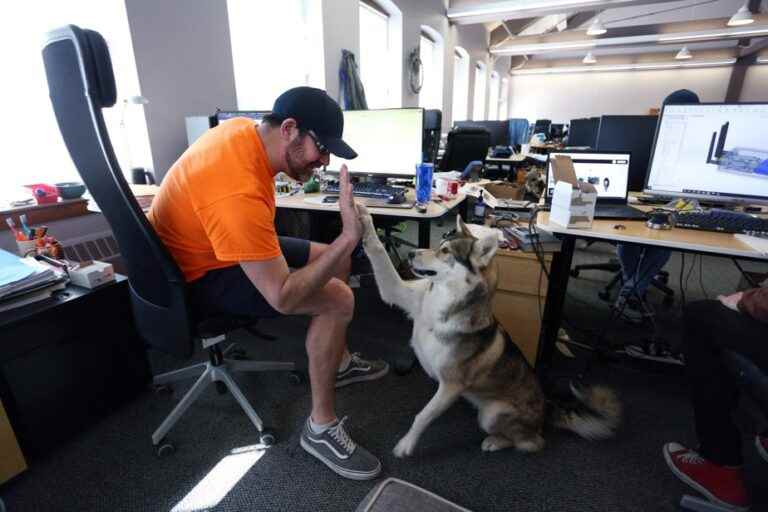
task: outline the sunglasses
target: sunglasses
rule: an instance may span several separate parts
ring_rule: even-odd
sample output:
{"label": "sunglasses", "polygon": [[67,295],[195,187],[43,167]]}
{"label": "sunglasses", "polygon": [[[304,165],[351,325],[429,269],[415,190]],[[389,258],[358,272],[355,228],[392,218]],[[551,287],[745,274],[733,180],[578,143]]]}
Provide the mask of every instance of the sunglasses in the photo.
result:
{"label": "sunglasses", "polygon": [[316,134],[311,130],[306,130],[306,134],[307,133],[314,143],[319,153],[323,156],[329,156],[330,152],[327,147],[322,144],[319,140]]}

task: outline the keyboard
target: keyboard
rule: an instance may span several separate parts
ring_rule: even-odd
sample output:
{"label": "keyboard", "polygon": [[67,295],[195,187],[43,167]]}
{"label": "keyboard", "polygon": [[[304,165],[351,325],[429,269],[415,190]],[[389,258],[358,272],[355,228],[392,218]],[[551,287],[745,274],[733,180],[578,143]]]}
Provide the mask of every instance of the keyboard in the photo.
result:
{"label": "keyboard", "polygon": [[714,231],[728,233],[735,233],[752,235],[755,234],[768,234],[768,218],[758,218],[744,213],[713,209],[709,211],[705,212],[677,213],[675,227],[708,231]]}
{"label": "keyboard", "polygon": [[[392,203],[403,203],[405,200],[405,189],[401,187],[397,187],[384,184],[378,184],[371,182],[359,182],[353,184],[353,195],[361,197],[380,199],[386,200]],[[331,194],[340,194],[339,181],[332,181],[327,183],[324,193]]]}

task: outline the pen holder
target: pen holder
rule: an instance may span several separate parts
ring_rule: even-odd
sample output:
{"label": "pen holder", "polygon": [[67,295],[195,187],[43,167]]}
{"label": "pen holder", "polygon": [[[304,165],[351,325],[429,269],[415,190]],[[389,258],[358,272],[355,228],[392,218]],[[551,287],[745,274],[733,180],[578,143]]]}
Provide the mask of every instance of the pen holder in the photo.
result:
{"label": "pen holder", "polygon": [[27,255],[36,251],[36,246],[37,240],[17,240],[16,243],[17,243],[18,251],[19,255],[23,257]]}

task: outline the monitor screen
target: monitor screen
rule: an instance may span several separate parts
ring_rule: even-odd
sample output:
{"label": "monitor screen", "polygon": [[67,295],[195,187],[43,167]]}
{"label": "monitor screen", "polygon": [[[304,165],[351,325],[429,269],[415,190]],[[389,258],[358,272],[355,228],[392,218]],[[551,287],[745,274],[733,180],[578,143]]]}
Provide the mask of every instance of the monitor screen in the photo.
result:
{"label": "monitor screen", "polygon": [[568,134],[568,146],[574,146],[596,148],[597,135],[600,118],[583,118],[579,119],[572,119],[570,122],[570,128]]}
{"label": "monitor screen", "polygon": [[490,132],[491,136],[490,141],[491,146],[509,146],[510,136],[509,125],[509,121],[456,121],[454,124],[455,127],[476,127],[483,128]]}
{"label": "monitor screen", "polygon": [[218,110],[214,116],[216,120],[216,125],[226,120],[238,117],[247,117],[259,121],[266,115],[270,113],[270,111],[226,111]]}
{"label": "monitor screen", "polygon": [[351,173],[362,175],[406,176],[413,177],[415,173],[415,165],[422,162],[423,109],[417,108],[343,111],[344,121],[343,138],[358,154],[357,159],[345,160],[332,155],[327,170],[334,172],[339,171],[342,164],[346,164]]}
{"label": "monitor screen", "polygon": [[561,151],[559,152],[550,152],[549,159],[547,167],[548,171],[546,193],[546,197],[551,197],[555,186],[553,170],[553,160],[555,156],[562,155],[571,156],[578,180],[588,182],[596,188],[599,202],[610,202],[614,200],[625,201],[628,193],[628,180],[630,160],[630,153],[582,152]]}
{"label": "monitor screen", "polygon": [[631,153],[632,157],[629,173],[629,191],[642,191],[645,184],[651,150],[658,120],[658,116],[630,115],[605,115],[600,119],[596,150],[601,151],[623,151]]}
{"label": "monitor screen", "polygon": [[682,196],[719,201],[755,202],[768,203],[768,138],[764,130],[768,124],[768,104],[720,104],[666,105],[663,109],[656,138],[645,190],[653,194]]}

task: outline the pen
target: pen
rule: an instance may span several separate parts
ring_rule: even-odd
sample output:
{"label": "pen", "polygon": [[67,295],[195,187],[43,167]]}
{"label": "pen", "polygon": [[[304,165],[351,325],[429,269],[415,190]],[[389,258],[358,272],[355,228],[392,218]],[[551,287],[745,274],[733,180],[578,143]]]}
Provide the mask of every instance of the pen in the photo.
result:
{"label": "pen", "polygon": [[11,217],[6,217],[5,221],[14,235],[15,239],[18,241],[23,241],[27,238],[24,233],[17,229],[15,223]]}
{"label": "pen", "polygon": [[32,230],[28,227],[26,214],[21,214],[20,217],[21,226],[24,233],[27,237],[29,239],[31,239],[33,235]]}

